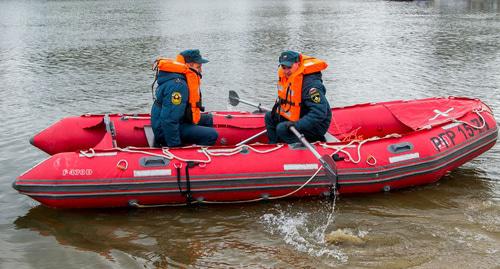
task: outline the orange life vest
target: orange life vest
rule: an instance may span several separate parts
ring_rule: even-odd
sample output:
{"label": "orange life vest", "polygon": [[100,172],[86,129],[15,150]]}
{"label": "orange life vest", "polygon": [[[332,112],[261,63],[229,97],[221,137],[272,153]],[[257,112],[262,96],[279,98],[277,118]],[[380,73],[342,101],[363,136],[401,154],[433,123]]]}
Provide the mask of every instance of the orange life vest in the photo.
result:
{"label": "orange life vest", "polygon": [[277,110],[279,114],[290,121],[298,121],[300,118],[300,111],[302,99],[302,88],[303,76],[309,74],[319,72],[327,68],[328,64],[324,61],[319,59],[301,54],[299,57],[299,68],[288,78],[285,77],[284,72],[280,66],[278,70],[279,81],[278,82],[278,105]]}
{"label": "orange life vest", "polygon": [[189,94],[188,102],[188,106],[191,112],[193,124],[197,124],[199,122],[201,115],[201,105],[200,82],[200,78],[198,74],[186,65],[183,55],[177,55],[176,59],[162,58],[158,58],[155,63],[158,69],[159,70],[167,72],[183,74],[186,78]]}

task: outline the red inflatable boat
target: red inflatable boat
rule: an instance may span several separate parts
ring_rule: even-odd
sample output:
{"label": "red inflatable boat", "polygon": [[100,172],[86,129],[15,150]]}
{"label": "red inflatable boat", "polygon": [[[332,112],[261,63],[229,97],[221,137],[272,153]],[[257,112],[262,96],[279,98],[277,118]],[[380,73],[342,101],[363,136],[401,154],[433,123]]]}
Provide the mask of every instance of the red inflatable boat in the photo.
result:
{"label": "red inflatable boat", "polygon": [[[31,143],[53,155],[17,178],[13,185],[15,189],[49,207],[64,208],[80,208],[172,205],[194,203],[225,203],[267,200],[291,197],[330,195],[333,183],[315,157],[307,148],[299,145],[269,145],[255,142],[266,142],[265,135],[252,140],[252,144],[236,145],[264,129],[263,115],[240,112],[214,112],[214,122],[219,132],[218,145],[211,147],[189,146],[181,148],[152,148],[148,146],[148,115],[88,115],[64,119],[35,136]],[[313,145],[319,153],[334,156],[339,194],[380,192],[435,182],[448,172],[488,150],[496,143],[498,128],[491,109],[479,100],[459,97],[449,97],[355,105],[333,109],[333,117],[329,132],[338,142],[317,142]]]}
{"label": "red inflatable boat", "polygon": [[[105,115],[88,114],[80,116],[65,118],[42,131],[31,138],[30,143],[51,155],[63,152],[69,152],[92,148],[110,148],[106,143],[107,139],[102,139],[109,133],[111,133],[118,147],[125,147],[129,146],[138,147],[149,147],[153,146],[153,134],[150,125],[150,114],[115,114]],[[233,145],[265,129],[265,124],[263,120],[263,114],[253,114],[249,112],[211,112],[214,122],[214,126],[219,134],[217,145]],[[266,142],[266,135],[257,137],[255,141]]]}

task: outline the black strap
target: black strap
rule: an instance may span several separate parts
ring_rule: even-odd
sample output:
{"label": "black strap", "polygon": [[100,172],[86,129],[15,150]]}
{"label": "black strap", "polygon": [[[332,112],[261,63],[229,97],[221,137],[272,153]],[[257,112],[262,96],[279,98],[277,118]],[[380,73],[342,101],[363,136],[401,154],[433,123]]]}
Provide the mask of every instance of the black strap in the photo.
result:
{"label": "black strap", "polygon": [[177,177],[177,181],[179,190],[182,195],[185,193],[182,191],[181,184],[181,176],[180,167],[176,167]]}
{"label": "black strap", "polygon": [[157,82],[159,70],[158,65],[158,59],[153,66],[153,70],[155,73],[154,80],[151,86],[151,91],[153,100],[156,101],[156,98],[154,88],[156,82]]}
{"label": "black strap", "polygon": [[195,69],[190,67],[189,68],[190,70],[194,72],[197,76],[199,76],[200,79],[202,79],[202,74]]}
{"label": "black strap", "polygon": [[[288,113],[293,105],[294,105],[291,101],[291,100],[289,102],[288,98],[289,100],[290,89],[290,85],[289,84],[286,91],[286,95],[284,100],[283,101],[284,104],[287,105],[288,105],[288,109],[285,110],[285,113]],[[291,95],[290,97],[291,99]]]}
{"label": "black strap", "polygon": [[194,167],[195,163],[191,161],[188,161],[185,168],[186,180],[186,190],[182,190],[181,183],[181,167],[176,167],[177,175],[177,182],[180,193],[186,198],[186,202],[189,206],[192,203],[193,199],[191,189],[191,184],[189,174],[189,168]]}
{"label": "black strap", "polygon": [[188,205],[191,204],[192,200],[191,186],[190,181],[189,173],[190,163],[193,163],[189,161],[185,168],[186,178],[186,189],[185,193],[186,201]]}

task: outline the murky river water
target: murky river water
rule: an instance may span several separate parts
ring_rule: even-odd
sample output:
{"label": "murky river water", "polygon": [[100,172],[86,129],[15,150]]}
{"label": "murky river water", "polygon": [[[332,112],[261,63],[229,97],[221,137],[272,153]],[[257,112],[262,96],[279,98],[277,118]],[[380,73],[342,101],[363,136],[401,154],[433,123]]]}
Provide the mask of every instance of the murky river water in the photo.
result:
{"label": "murky river water", "polygon": [[400,2],[371,0],[263,1],[153,1],[34,1],[0,1],[0,101],[1,105],[0,164],[0,268],[98,268],[237,267],[320,268],[324,267],[361,268],[498,268],[500,252],[500,152],[499,146],[453,172],[436,184],[389,193],[339,198],[333,221],[326,229],[327,233],[340,229],[361,238],[363,242],[345,242],[339,245],[325,243],[322,231],[331,209],[328,202],[321,200],[301,200],[243,205],[136,210],[60,211],[40,206],[27,197],[17,194],[10,186],[15,177],[47,156],[28,144],[29,137],[62,117],[90,112],[148,112],[151,104],[150,84],[152,80],[151,63],[157,55],[172,56],[186,48],[199,48],[211,62],[204,67],[204,98],[208,110],[227,110],[227,92],[232,89],[249,98],[270,106],[274,97],[277,61],[280,50],[293,49],[327,60],[331,65],[324,75],[330,102],[337,106],[366,102],[454,95],[482,98],[500,116],[500,0],[455,0]]}

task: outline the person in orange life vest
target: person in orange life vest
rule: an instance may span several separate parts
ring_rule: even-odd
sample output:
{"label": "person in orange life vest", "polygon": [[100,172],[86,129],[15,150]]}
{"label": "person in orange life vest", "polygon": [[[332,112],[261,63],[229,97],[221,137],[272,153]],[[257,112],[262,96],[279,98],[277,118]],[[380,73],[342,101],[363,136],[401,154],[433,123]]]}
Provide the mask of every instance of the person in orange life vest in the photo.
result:
{"label": "person in orange life vest", "polygon": [[175,147],[188,144],[207,145],[214,145],[218,137],[217,131],[213,128],[213,119],[211,114],[200,114],[204,109],[201,102],[200,81],[202,77],[202,64],[209,62],[202,57],[199,50],[193,49],[182,51],[175,59],[160,58],[156,61],[157,75],[157,88],[155,96],[155,100],[151,110],[151,123],[155,138],[155,146],[162,146]]}
{"label": "person in orange life vest", "polygon": [[287,143],[289,144],[299,142],[298,138],[289,130],[290,126],[294,126],[299,132],[303,134],[308,141],[326,141],[324,136],[328,129],[331,121],[332,115],[330,106],[325,96],[326,90],[323,84],[321,71],[326,69],[327,65],[324,61],[292,51],[285,51],[280,54],[279,61],[280,65],[278,71],[279,78],[278,85],[278,98],[272,110],[265,115],[265,121],[269,143]]}

